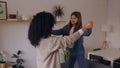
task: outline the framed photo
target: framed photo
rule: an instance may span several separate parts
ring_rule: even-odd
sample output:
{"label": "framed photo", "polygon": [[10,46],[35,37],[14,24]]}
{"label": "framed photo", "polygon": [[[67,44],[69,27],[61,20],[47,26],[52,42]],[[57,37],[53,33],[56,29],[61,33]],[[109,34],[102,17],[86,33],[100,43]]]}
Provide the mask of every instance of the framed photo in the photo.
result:
{"label": "framed photo", "polygon": [[6,20],[7,18],[7,2],[3,1],[0,1],[0,20]]}

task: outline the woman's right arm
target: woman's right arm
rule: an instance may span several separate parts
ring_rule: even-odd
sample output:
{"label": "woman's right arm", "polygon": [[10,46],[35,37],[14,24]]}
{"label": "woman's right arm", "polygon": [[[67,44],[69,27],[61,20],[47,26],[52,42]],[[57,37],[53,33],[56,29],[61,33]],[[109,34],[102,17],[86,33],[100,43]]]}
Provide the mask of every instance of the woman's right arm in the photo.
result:
{"label": "woman's right arm", "polygon": [[64,27],[57,30],[53,30],[52,33],[54,35],[64,35],[62,34],[66,33],[66,26],[68,25],[64,26]]}
{"label": "woman's right arm", "polygon": [[53,40],[54,44],[52,45],[51,50],[53,51],[57,50],[61,48],[71,47],[71,46],[76,40],[80,38],[83,33],[88,29],[92,28],[93,24],[93,22],[88,22],[87,24],[82,27],[83,28],[74,33],[68,36],[60,37],[58,37]]}

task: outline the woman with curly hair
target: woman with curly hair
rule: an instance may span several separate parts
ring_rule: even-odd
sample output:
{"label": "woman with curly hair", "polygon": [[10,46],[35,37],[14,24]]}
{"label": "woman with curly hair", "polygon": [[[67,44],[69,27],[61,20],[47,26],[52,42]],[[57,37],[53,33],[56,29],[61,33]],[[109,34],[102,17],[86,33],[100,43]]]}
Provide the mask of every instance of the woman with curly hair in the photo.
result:
{"label": "woman with curly hair", "polygon": [[35,15],[30,25],[28,32],[28,39],[29,39],[31,44],[36,48],[36,52],[37,58],[36,57],[37,63],[37,68],[61,68],[60,64],[59,55],[59,49],[62,48],[70,47],[77,39],[79,39],[84,32],[85,31],[88,29],[92,28],[93,24],[92,20],[91,22],[89,22],[80,29],[74,33],[68,36],[60,37],[55,36],[51,36],[52,29],[55,23],[55,21],[54,17],[51,13],[47,12],[39,12],[39,13]]}

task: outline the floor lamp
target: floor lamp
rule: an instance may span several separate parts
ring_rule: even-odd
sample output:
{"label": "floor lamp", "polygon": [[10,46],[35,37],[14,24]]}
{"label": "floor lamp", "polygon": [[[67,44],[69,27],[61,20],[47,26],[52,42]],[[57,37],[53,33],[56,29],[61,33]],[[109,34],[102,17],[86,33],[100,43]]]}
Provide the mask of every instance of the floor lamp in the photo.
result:
{"label": "floor lamp", "polygon": [[111,31],[111,29],[110,25],[105,25],[107,24],[103,25],[102,26],[101,30],[105,33],[105,40],[103,41],[102,48],[103,49],[109,48],[109,45],[107,39],[107,33]]}

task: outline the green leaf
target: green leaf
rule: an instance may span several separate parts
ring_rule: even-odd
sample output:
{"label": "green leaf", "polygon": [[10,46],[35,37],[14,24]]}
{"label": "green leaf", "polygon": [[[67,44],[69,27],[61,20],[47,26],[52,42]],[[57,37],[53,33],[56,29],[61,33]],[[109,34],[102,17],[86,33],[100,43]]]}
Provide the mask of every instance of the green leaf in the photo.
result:
{"label": "green leaf", "polygon": [[19,55],[22,53],[19,49],[17,53]]}
{"label": "green leaf", "polygon": [[[2,10],[0,10],[0,14],[3,14],[5,12]],[[1,3],[0,5],[0,9],[2,7]]]}
{"label": "green leaf", "polygon": [[66,51],[64,50],[63,49],[64,54],[64,58],[65,62],[68,62],[69,60],[70,53],[67,49]]}
{"label": "green leaf", "polygon": [[12,58],[19,58],[19,56],[15,54],[13,54]]}
{"label": "green leaf", "polygon": [[16,62],[22,64],[24,62],[23,59],[17,59]]}
{"label": "green leaf", "polygon": [[0,14],[3,14],[5,12],[2,10],[1,9]]}

